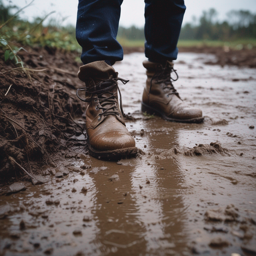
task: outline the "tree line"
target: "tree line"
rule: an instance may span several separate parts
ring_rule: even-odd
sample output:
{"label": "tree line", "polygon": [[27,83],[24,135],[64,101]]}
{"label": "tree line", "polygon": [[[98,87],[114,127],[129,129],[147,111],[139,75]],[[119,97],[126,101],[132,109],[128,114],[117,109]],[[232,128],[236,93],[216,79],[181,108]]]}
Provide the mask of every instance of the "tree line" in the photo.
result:
{"label": "tree line", "polygon": [[[212,8],[207,11],[203,11],[202,15],[197,19],[194,17],[192,21],[189,23],[184,24],[181,30],[180,39],[187,40],[233,40],[242,38],[246,38],[250,39],[255,38],[256,40],[256,15],[248,10],[234,10],[227,13],[227,19],[223,21],[218,21],[218,12]],[[133,26],[126,28],[119,26],[118,37],[125,38],[131,40],[144,40],[144,29]]]}

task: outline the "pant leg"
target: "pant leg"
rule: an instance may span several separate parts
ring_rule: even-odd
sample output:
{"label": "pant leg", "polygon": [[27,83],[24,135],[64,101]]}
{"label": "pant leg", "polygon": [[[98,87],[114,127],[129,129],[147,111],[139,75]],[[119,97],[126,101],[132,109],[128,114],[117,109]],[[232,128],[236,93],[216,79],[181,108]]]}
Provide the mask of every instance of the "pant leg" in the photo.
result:
{"label": "pant leg", "polygon": [[173,60],[177,59],[178,50],[177,45],[182,23],[186,7],[183,0],[145,0],[145,36],[146,40],[145,45],[145,54],[149,61],[163,63],[167,60]]}
{"label": "pant leg", "polygon": [[77,19],[76,30],[76,35],[78,43],[82,46],[82,50],[81,61],[85,64],[95,61],[101,60],[105,60],[108,64],[113,65],[115,62],[123,59],[123,50],[121,46],[117,41],[116,38],[118,30],[120,15],[120,7],[123,1],[124,0],[79,0]]}

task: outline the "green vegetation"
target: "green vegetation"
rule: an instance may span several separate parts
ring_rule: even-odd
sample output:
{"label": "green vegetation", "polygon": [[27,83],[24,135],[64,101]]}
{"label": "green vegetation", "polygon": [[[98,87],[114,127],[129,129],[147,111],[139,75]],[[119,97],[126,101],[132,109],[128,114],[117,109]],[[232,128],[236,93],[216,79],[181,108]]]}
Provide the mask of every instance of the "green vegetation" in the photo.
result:
{"label": "green vegetation", "polygon": [[127,40],[134,41],[144,41],[144,29],[142,28],[137,28],[136,26],[132,26],[128,28],[125,28],[121,26],[119,26],[118,33],[118,38],[129,39]]}
{"label": "green vegetation", "polygon": [[146,112],[143,112],[142,114],[149,119],[155,118],[155,115],[154,114],[150,114]]}
{"label": "green vegetation", "polygon": [[[45,47],[61,49],[69,51],[81,51],[80,47],[77,42],[75,36],[75,28],[72,26],[63,27],[59,26],[55,19],[51,19],[45,27],[43,23],[52,13],[49,14],[42,18],[35,18],[33,22],[29,22],[21,19],[17,15],[25,8],[29,8],[29,6],[33,1],[29,4],[21,9],[19,9],[15,6],[11,5],[5,6],[1,0],[0,1],[0,53],[2,53],[5,62],[10,61],[14,63],[17,67],[15,68],[25,72],[30,79],[30,75],[29,73],[30,69],[26,68],[18,53],[23,50],[26,51],[26,46],[39,47]],[[16,14],[11,12],[16,9]]]}
{"label": "green vegetation", "polygon": [[[238,39],[236,40],[229,41],[211,40],[179,40],[178,45],[178,47],[201,47],[205,46],[212,47],[221,47],[226,46],[230,48],[239,50],[244,49],[251,49],[256,47],[256,39]],[[130,40],[118,37],[119,38],[117,38],[120,44],[124,47],[144,47],[144,40]]]}
{"label": "green vegetation", "polygon": [[[81,48],[76,40],[74,26],[70,25],[64,27],[59,25],[62,21],[57,22],[55,18],[51,18],[54,13],[50,13],[44,17],[36,17],[32,23],[19,18],[19,14],[24,8],[28,8],[32,2],[20,10],[16,6],[10,5],[7,6],[0,0],[0,49],[3,53],[3,57],[5,61],[12,61],[20,68],[25,69],[21,60],[18,55],[19,51],[25,50],[26,46],[39,47],[45,47],[61,49],[68,51],[76,51],[80,52]],[[178,46],[180,47],[207,46],[211,47],[218,46],[227,46],[231,48],[238,49],[246,48],[249,49],[256,47],[256,15],[248,11],[232,11],[227,14],[227,21],[218,22],[217,13],[213,8],[208,11],[204,11],[199,19],[195,19],[190,23],[185,24],[182,29]],[[133,26],[126,28],[120,26],[117,39],[123,47],[144,47],[144,29]]]}
{"label": "green vegetation", "polygon": [[144,39],[136,40],[132,40],[128,39],[118,36],[117,39],[120,44],[125,47],[144,47],[145,40]]}
{"label": "green vegetation", "polygon": [[254,14],[249,11],[244,10],[234,11],[230,11],[227,15],[227,20],[221,21],[223,22],[218,21],[218,14],[216,10],[212,8],[212,9],[203,12],[201,17],[197,20],[196,18],[190,23],[185,24],[182,28],[180,39],[183,40],[216,40],[229,41],[241,39],[252,39],[252,38],[256,39],[256,14]]}
{"label": "green vegetation", "polygon": [[[12,14],[12,10],[17,10],[17,6],[5,6],[1,0],[0,1],[0,38],[5,40],[8,44],[16,46],[21,45],[24,47],[28,45],[35,47],[42,47],[49,46],[47,47],[62,49],[71,51],[78,50],[80,51],[80,48],[76,40],[75,35],[75,29],[73,26],[69,26],[63,27],[58,24],[55,19],[50,19],[47,25],[43,25],[43,22],[53,13],[49,13],[49,14],[42,18],[35,18],[33,22],[29,22],[18,17],[18,13],[22,10],[18,10],[17,14]],[[0,50],[5,46],[0,43]],[[25,7],[29,8],[30,3]]]}

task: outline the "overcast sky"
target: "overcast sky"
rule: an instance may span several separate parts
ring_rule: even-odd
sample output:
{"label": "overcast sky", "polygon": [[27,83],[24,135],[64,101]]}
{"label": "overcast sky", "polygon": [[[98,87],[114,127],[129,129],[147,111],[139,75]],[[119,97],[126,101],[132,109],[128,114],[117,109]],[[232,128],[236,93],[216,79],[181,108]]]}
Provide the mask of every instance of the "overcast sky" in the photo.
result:
{"label": "overcast sky", "polygon": [[[250,11],[256,13],[256,0],[188,0],[185,1],[187,9],[183,23],[190,22],[193,16],[199,17],[203,10],[207,10],[210,8],[214,8],[218,11],[219,15],[219,19],[223,20],[226,16],[226,13],[231,10],[237,10],[241,9]],[[63,24],[71,23],[71,24],[75,25],[76,21],[76,17],[78,1],[72,0],[35,0],[32,6],[28,7],[21,16],[26,18],[31,19],[36,16],[43,16],[52,11],[56,11],[56,13],[51,15],[59,20],[63,17],[68,17]],[[124,0],[122,7],[121,17],[120,21],[120,25],[126,26],[135,25],[141,28],[144,24],[144,0]],[[30,2],[29,0],[11,0],[11,4],[14,4],[20,7],[24,6]],[[6,3],[10,2],[10,0],[4,0],[5,4]]]}

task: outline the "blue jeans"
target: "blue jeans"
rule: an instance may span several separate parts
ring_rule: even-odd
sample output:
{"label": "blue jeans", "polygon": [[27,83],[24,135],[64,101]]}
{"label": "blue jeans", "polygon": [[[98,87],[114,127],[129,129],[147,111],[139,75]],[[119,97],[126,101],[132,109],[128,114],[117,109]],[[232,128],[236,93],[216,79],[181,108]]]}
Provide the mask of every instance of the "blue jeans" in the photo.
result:
{"label": "blue jeans", "polygon": [[[76,31],[76,36],[78,41],[82,48],[82,52],[81,59],[84,64],[100,60],[105,60],[108,64],[113,65],[115,62],[123,59],[123,49],[116,39],[118,29],[122,0],[79,0],[77,20]],[[145,36],[146,40],[145,45],[145,54],[149,61],[163,63],[167,60],[173,60],[177,59],[178,50],[177,45],[183,18],[186,8],[183,0],[145,0]]]}

